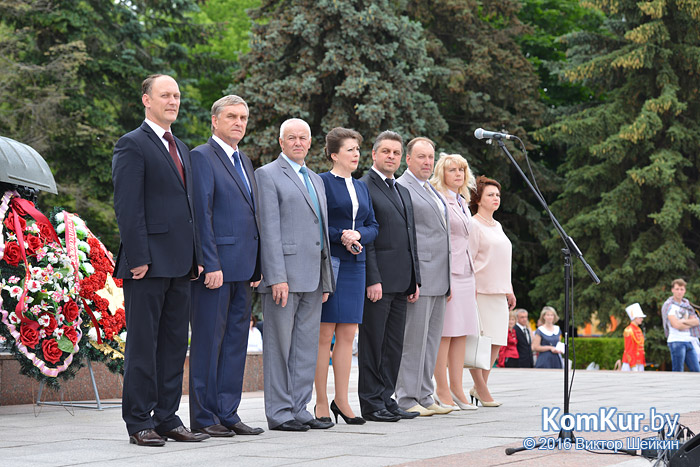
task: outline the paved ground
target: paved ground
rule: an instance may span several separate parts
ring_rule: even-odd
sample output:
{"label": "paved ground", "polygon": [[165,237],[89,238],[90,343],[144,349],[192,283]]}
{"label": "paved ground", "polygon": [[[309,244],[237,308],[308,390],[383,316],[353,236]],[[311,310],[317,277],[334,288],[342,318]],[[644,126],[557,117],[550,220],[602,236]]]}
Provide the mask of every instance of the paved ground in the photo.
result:
{"label": "paved ground", "polygon": [[[494,369],[491,378],[492,394],[504,404],[498,408],[480,408],[475,412],[461,412],[394,423],[368,423],[362,426],[347,426],[343,422],[329,430],[314,430],[304,433],[266,432],[260,436],[210,440],[193,444],[169,442],[163,448],[146,448],[130,445],[118,408],[102,411],[31,405],[0,407],[0,465],[9,466],[99,464],[104,467],[128,465],[139,466],[203,466],[234,465],[238,466],[327,465],[340,466],[431,465],[490,466],[512,464],[519,466],[648,466],[650,462],[638,457],[589,453],[575,450],[528,451],[509,456],[504,454],[504,448],[522,446],[524,438],[542,436],[542,412],[545,407],[561,407],[563,399],[563,373],[555,370]],[[575,374],[571,413],[598,412],[601,407],[616,407],[621,413],[642,412],[647,419],[652,408],[661,413],[681,413],[680,422],[700,433],[700,398],[693,396],[697,393],[698,375],[687,373],[664,373],[650,372],[639,374],[602,371],[579,371]],[[262,393],[246,393],[239,412],[247,424],[266,427]],[[577,435],[587,439],[610,440],[651,436],[647,433],[614,432],[607,430],[594,433],[576,431]],[[179,415],[188,423],[188,401],[183,399]],[[350,402],[359,407],[355,393]],[[465,384],[472,381],[465,370]],[[351,381],[356,381],[356,368]]]}

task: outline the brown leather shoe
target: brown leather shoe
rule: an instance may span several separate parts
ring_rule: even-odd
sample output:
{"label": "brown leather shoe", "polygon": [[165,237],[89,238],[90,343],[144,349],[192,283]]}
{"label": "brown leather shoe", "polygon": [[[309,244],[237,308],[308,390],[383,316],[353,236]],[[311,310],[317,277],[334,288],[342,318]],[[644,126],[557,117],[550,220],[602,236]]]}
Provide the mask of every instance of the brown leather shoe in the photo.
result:
{"label": "brown leather shoe", "polygon": [[146,429],[133,434],[129,438],[130,444],[136,444],[140,446],[165,446],[165,440],[160,436],[152,429]]}
{"label": "brown leather shoe", "polygon": [[231,430],[224,426],[220,424],[215,424],[209,426],[191,430],[194,433],[203,433],[208,435],[211,437],[232,437],[236,434]]}
{"label": "brown leather shoe", "polygon": [[210,438],[210,435],[203,433],[193,433],[182,425],[181,425],[171,430],[161,434],[162,438],[166,440],[168,439],[172,439],[179,442],[198,442]]}
{"label": "brown leather shoe", "polygon": [[238,435],[258,435],[263,433],[264,431],[263,429],[258,427],[254,428],[249,426],[245,424],[241,421],[240,421],[235,424],[227,427],[228,428]]}

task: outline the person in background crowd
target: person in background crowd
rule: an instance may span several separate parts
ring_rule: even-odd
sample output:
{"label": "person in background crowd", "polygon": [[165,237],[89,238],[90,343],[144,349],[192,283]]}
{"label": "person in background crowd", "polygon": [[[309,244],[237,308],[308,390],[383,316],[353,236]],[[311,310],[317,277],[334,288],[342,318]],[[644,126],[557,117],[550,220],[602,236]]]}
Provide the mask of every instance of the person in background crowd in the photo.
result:
{"label": "person in background crowd", "polygon": [[700,325],[698,318],[688,300],[684,298],[687,284],[683,279],[675,279],[672,283],[672,296],[668,298],[662,307],[662,313],[664,328],[667,333],[667,343],[672,357],[672,371],[684,372],[684,364],[693,372],[700,372],[700,366],[696,352],[692,342],[695,338],[691,333],[691,329]]}
{"label": "person in background crowd", "polygon": [[[507,345],[508,321],[508,312],[515,307],[516,301],[511,282],[512,252],[512,244],[505,234],[501,224],[492,217],[500,205],[501,195],[501,185],[496,181],[480,175],[476,182],[476,188],[472,195],[470,207],[475,214],[474,228],[469,238],[469,250],[474,260],[478,310],[483,334],[492,338],[491,367],[498,356],[500,346]],[[494,400],[487,387],[490,370],[470,369],[474,385],[469,392],[473,400],[478,400],[484,407],[497,407],[502,404]]]}
{"label": "person in background crowd", "polygon": [[251,315],[249,332],[248,337],[247,353],[258,352],[263,352],[263,341],[262,334],[258,328],[258,321],[255,315]]}
{"label": "person in background crowd", "polygon": [[315,416],[322,420],[330,421],[327,391],[328,364],[332,339],[335,335],[332,362],[334,370],[335,396],[329,407],[338,422],[339,415],[347,424],[363,424],[366,420],[355,416],[348,399],[350,373],[352,360],[352,347],[358,323],[362,322],[365,288],[365,263],[366,255],[363,245],[374,241],[378,232],[378,225],[376,221],[368,188],[363,182],[353,179],[352,174],[357,168],[360,158],[361,135],[352,129],[334,128],[326,136],[325,154],[332,164],[332,170],[319,175],[324,183],[328,207],[328,218],[330,247],[336,282],[336,290],[323,305],[322,310],[318,353],[315,378],[316,397]]}
{"label": "person in background crowd", "polygon": [[515,329],[516,323],[516,313],[514,309],[509,312],[509,321],[508,326],[509,328],[507,341],[507,345],[500,348],[499,352],[498,365],[500,367],[505,367],[514,368],[518,367],[519,357],[517,346],[518,342]]}
{"label": "person in background crowd", "polygon": [[637,302],[626,309],[631,321],[625,329],[623,333],[625,345],[622,360],[622,371],[644,371],[645,363],[644,335],[640,327],[644,317],[646,316]]}
{"label": "person in background crowd", "polygon": [[528,317],[528,311],[522,308],[519,308],[515,310],[517,321],[515,328],[515,332],[518,341],[517,345],[518,356],[518,367],[523,368],[533,368],[534,366],[532,350],[532,333]]}
{"label": "person in background crowd", "polygon": [[414,210],[419,266],[425,280],[421,284],[420,296],[416,302],[408,304],[407,309],[403,351],[396,389],[399,407],[410,412],[419,412],[421,416],[449,413],[453,408],[439,406],[433,398],[434,388],[432,380],[442,333],[447,298],[450,294],[450,247],[449,212],[445,202],[428,181],[433,172],[435,155],[434,144],[429,138],[416,137],[407,144],[407,169],[397,182],[409,191]]}
{"label": "person in background crowd", "polygon": [[469,233],[474,222],[468,208],[470,197],[469,189],[475,185],[475,179],[466,160],[461,155],[441,153],[430,182],[443,197],[449,209],[451,258],[451,298],[447,302],[440,344],[434,373],[436,384],[435,396],[439,404],[456,409],[473,410],[477,407],[469,403],[463,387],[463,378],[464,358],[467,335],[475,335],[479,333],[473,260],[468,248]]}
{"label": "person in background crowd", "polygon": [[403,141],[400,135],[392,131],[384,131],[377,136],[372,149],[373,166],[361,179],[369,189],[376,219],[379,225],[379,232],[374,242],[364,245],[366,253],[366,293],[362,323],[359,327],[359,372],[358,391],[363,419],[379,422],[394,422],[419,416],[417,412],[411,413],[401,410],[393,398],[403,347],[407,302],[413,302],[418,298],[421,279],[417,255],[413,208],[410,193],[395,181],[394,174],[401,164]]}
{"label": "person in background crowd", "polygon": [[546,306],[542,309],[538,323],[538,327],[533,338],[532,350],[536,352],[539,352],[535,366],[537,368],[563,368],[563,364],[560,350],[555,346],[560,342],[562,333],[558,325],[554,324],[560,319],[554,307]]}
{"label": "person in background crowd", "polygon": [[262,281],[258,290],[262,295],[262,306],[264,321],[263,345],[265,410],[269,429],[284,431],[306,431],[310,429],[326,429],[333,426],[332,422],[319,421],[305,409],[312,396],[318,344],[322,303],[326,301],[334,286],[328,235],[326,198],[322,179],[305,165],[305,158],[311,145],[311,131],[307,122],[293,118],[281,123],[279,141],[282,152],[276,160],[258,169],[255,174],[259,189],[259,202],[261,242]]}

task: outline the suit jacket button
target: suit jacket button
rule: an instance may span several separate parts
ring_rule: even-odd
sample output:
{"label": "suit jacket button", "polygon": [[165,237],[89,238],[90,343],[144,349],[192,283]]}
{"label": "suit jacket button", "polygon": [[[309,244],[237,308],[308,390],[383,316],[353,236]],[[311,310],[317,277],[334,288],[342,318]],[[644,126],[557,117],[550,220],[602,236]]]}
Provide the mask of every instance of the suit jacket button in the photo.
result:
{"label": "suit jacket button", "polygon": [[255,240],[258,240],[259,238],[258,234],[257,236],[256,234],[254,237]]}
{"label": "suit jacket button", "polygon": [[319,246],[320,246],[320,242],[316,242],[316,245]]}
{"label": "suit jacket button", "polygon": [[314,223],[316,224],[320,223],[318,221],[318,219],[315,219]]}
{"label": "suit jacket button", "polygon": [[191,224],[193,222],[192,219],[190,219],[187,221]]}

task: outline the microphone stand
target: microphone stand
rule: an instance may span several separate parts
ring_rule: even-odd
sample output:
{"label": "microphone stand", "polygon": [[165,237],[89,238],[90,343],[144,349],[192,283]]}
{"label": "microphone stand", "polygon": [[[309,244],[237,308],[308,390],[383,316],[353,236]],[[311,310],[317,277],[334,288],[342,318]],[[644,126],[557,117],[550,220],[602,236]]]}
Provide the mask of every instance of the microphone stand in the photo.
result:
{"label": "microphone stand", "polygon": [[[564,242],[564,247],[561,251],[564,259],[564,280],[565,284],[564,297],[565,302],[564,309],[564,338],[565,346],[563,367],[564,371],[564,410],[562,417],[570,413],[569,374],[568,362],[569,350],[569,331],[573,310],[573,274],[571,264],[572,254],[582,263],[588,274],[595,284],[599,284],[600,280],[585,259],[572,237],[569,236],[551,211],[548,205],[540,193],[532,184],[508,150],[503,141],[503,135],[495,134],[492,139],[496,141],[549,216],[555,228]],[[556,438],[570,446],[575,445],[576,437],[573,431],[562,428]],[[547,438],[543,438],[535,445],[526,447],[508,448],[504,451],[508,456],[521,451],[536,449],[542,446],[547,442]],[[626,451],[627,454],[636,455],[634,451]]]}

